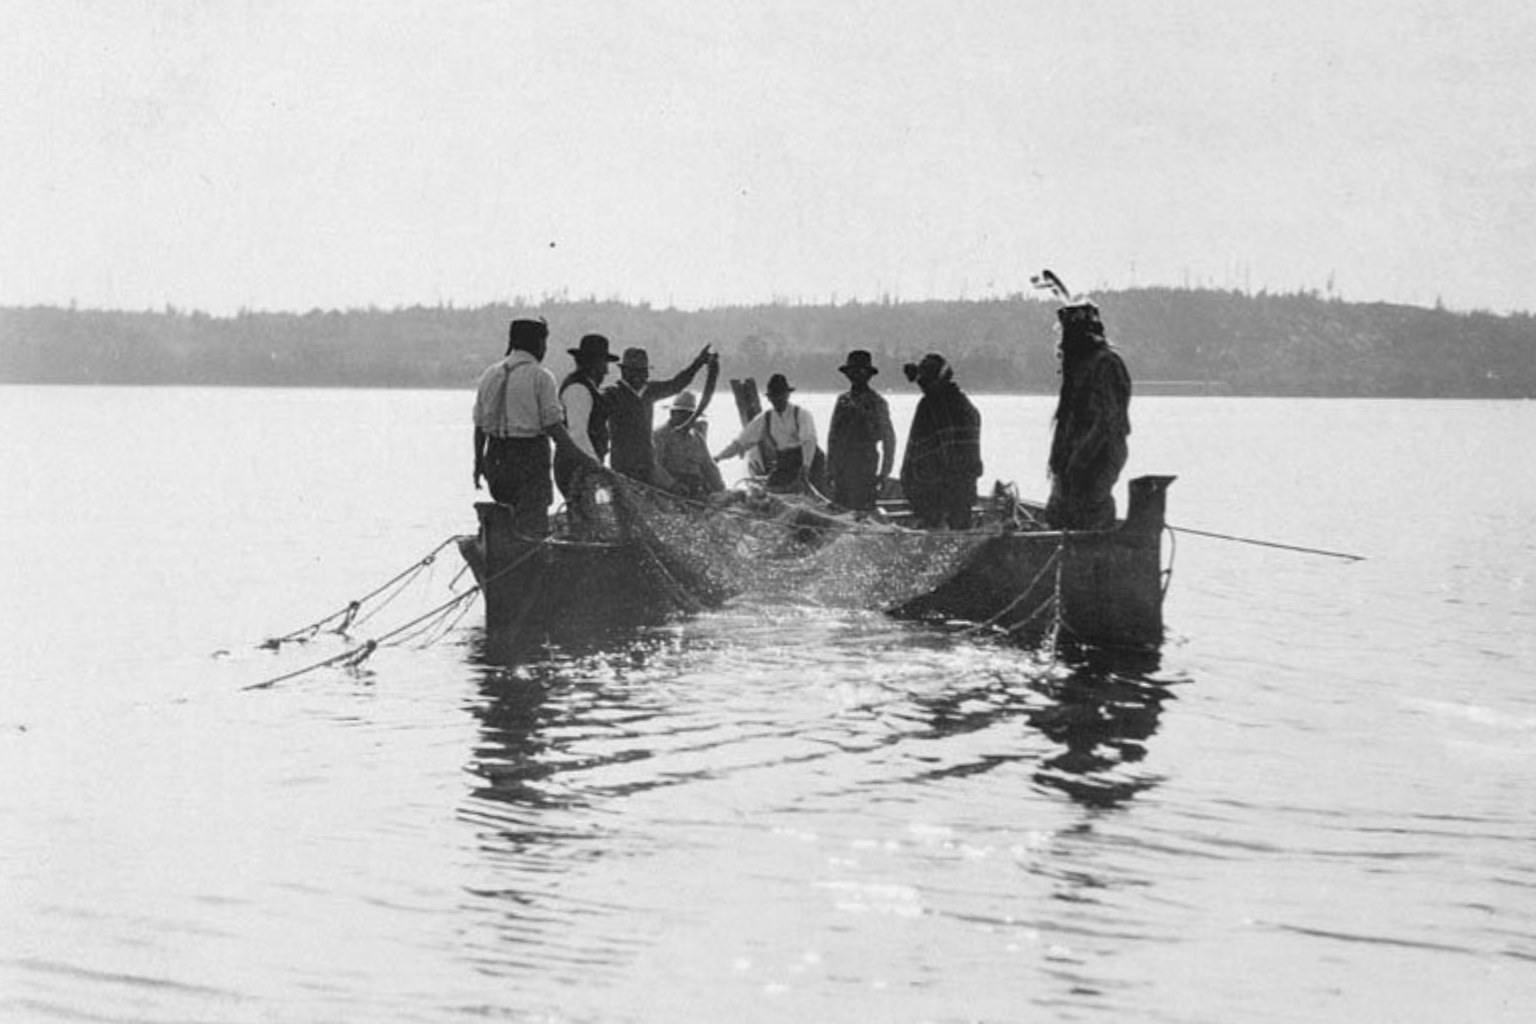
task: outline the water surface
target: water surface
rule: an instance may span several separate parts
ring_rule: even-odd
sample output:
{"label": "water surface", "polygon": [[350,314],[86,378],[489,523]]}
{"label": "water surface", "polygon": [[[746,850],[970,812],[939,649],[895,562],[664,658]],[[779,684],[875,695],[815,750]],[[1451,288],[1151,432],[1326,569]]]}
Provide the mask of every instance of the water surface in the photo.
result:
{"label": "water surface", "polygon": [[[477,608],[433,644],[385,648],[355,668],[325,668],[261,690],[244,688],[348,650],[339,636],[267,652],[259,643],[343,607],[472,524],[467,394],[430,392],[0,387],[0,824],[0,1018],[37,1021],[848,1020],[967,1021],[1525,1021],[1536,1000],[1536,697],[1535,470],[1509,452],[1536,429],[1532,404],[1137,398],[1130,473],[1177,473],[1168,508],[1174,525],[1368,555],[1359,564],[1175,533],[1168,643],[1158,659],[1054,662],[1005,643],[791,601],[742,602],[605,647],[506,664],[487,648]],[[1042,493],[1050,398],[983,397],[988,475]],[[448,597],[459,568],[450,550],[353,635],[382,634]],[[910,420],[911,396],[895,393],[898,431]],[[826,424],[830,395],[806,401]]]}

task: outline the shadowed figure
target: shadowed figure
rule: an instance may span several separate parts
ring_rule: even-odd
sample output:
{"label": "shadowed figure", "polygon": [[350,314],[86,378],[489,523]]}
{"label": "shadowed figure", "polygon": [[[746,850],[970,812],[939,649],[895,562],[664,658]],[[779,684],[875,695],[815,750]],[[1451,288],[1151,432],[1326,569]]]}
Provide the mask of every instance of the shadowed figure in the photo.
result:
{"label": "shadowed figure", "polygon": [[1049,463],[1051,490],[1045,512],[1047,523],[1059,529],[1086,530],[1109,529],[1115,524],[1116,510],[1112,490],[1127,460],[1131,382],[1123,360],[1107,341],[1096,305],[1083,301],[1059,308],[1061,379]]}

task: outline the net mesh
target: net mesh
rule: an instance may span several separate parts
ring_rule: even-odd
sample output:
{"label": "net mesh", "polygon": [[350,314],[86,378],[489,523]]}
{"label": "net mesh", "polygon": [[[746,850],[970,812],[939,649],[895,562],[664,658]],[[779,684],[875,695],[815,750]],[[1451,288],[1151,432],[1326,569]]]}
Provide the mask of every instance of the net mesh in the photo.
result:
{"label": "net mesh", "polygon": [[774,494],[749,483],[703,502],[681,498],[606,472],[590,472],[577,481],[562,525],[568,539],[632,544],[644,553],[649,574],[682,604],[714,604],[738,594],[839,607],[888,608],[930,591],[953,576],[983,543],[997,534],[993,528],[964,532],[928,532],[828,511],[814,500],[798,495]]}

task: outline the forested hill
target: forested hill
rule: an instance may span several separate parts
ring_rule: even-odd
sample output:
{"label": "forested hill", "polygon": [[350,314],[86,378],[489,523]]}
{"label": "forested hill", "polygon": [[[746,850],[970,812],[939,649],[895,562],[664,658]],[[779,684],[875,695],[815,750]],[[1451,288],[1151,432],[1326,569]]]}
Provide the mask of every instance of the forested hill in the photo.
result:
{"label": "forested hill", "polygon": [[[564,300],[474,308],[430,307],[211,316],[199,313],[99,311],[42,307],[0,308],[0,382],[405,387],[470,387],[484,367],[503,353],[506,325],[515,316],[543,315],[553,330],[548,364],[561,376],[570,364],[564,353],[585,332],[604,332],[619,348],[637,344],[650,350],[654,375],[670,375],[707,342],[721,352],[724,378],[784,373],[805,390],[838,390],[846,383],[836,370],[849,348],[873,350],[886,387],[903,386],[898,367],[929,350],[947,355],[963,385],[975,392],[1055,390],[1054,303],[1024,295],[1004,299],[823,305],[779,304],[686,311],[612,302]],[[1536,397],[1536,318],[1329,300],[1315,294],[1253,295],[1225,291],[1149,288],[1097,294],[1111,339],[1124,354],[1141,393],[1172,391],[1203,394],[1435,397]]]}

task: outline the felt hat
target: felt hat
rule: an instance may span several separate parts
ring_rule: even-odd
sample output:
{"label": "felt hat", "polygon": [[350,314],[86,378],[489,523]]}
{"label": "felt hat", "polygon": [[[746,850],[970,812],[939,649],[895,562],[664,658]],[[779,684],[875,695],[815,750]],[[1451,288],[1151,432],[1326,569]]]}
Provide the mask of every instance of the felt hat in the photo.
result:
{"label": "felt hat", "polygon": [[796,389],[789,384],[784,374],[777,373],[770,376],[767,382],[765,390],[767,395],[788,394]]}
{"label": "felt hat", "polygon": [[609,339],[601,334],[585,334],[580,340],[577,348],[567,350],[569,354],[575,358],[577,362],[605,361],[610,363],[619,362],[619,357],[612,355],[609,350]]}
{"label": "felt hat", "polygon": [[848,355],[846,363],[838,369],[845,375],[852,376],[853,372],[861,371],[873,376],[879,372],[877,368],[873,366],[871,352],[864,350],[851,350]]}
{"label": "felt hat", "polygon": [[684,390],[675,397],[670,407],[672,411],[686,411],[691,412],[696,410],[698,403],[697,398],[692,391]]}
{"label": "felt hat", "polygon": [[645,349],[637,347],[629,347],[624,350],[620,363],[621,368],[649,369],[648,353]]}

